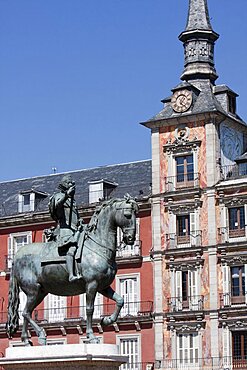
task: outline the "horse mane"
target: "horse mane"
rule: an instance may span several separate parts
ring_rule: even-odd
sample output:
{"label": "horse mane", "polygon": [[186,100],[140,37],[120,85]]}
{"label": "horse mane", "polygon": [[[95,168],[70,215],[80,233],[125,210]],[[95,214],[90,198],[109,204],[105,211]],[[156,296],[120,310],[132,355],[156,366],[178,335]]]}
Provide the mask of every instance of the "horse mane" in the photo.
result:
{"label": "horse mane", "polygon": [[98,219],[100,214],[102,210],[109,206],[111,206],[116,203],[119,202],[124,202],[122,201],[130,202],[134,204],[134,210],[137,211],[138,211],[138,207],[134,199],[128,194],[126,194],[123,199],[121,198],[113,198],[109,200],[103,201],[96,209],[88,225],[87,226],[87,231],[91,232],[92,231],[97,229]]}
{"label": "horse mane", "polygon": [[88,225],[87,224],[87,229],[88,231],[92,231],[97,229],[98,219],[100,214],[102,210],[109,206],[111,206],[115,203],[119,201],[121,201],[121,199],[120,199],[114,198],[116,199],[112,199],[104,201],[98,206],[97,206],[95,211]]}

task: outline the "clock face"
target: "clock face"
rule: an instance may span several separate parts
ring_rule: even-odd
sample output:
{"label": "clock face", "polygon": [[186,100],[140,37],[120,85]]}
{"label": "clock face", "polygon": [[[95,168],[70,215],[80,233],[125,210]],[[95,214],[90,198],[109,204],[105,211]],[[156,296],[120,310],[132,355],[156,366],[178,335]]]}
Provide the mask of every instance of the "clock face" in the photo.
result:
{"label": "clock face", "polygon": [[187,111],[190,107],[192,103],[192,94],[190,91],[186,90],[181,90],[175,92],[171,100],[171,103],[174,111],[179,113]]}

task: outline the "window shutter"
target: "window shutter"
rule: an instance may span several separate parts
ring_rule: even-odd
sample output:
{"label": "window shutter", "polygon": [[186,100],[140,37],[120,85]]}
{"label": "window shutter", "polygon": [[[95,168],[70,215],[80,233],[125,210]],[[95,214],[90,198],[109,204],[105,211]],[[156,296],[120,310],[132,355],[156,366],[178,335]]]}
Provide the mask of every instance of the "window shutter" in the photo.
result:
{"label": "window shutter", "polygon": [[176,271],[176,292],[177,308],[178,310],[182,310],[182,271]]}
{"label": "window shutter", "polygon": [[[247,237],[247,204],[244,205],[244,211],[245,209],[244,214],[245,231],[245,237]],[[246,290],[247,292],[247,289]]]}
{"label": "window shutter", "polygon": [[20,193],[18,196],[18,212],[21,212],[19,213],[23,212],[23,197]]}
{"label": "window shutter", "polygon": [[117,246],[120,246],[122,239],[123,235],[122,231],[120,227],[118,227],[117,230]]}
{"label": "window shutter", "polygon": [[140,218],[136,218],[136,241],[135,244],[136,242],[139,246],[140,234]]}
{"label": "window shutter", "polygon": [[30,231],[27,235],[27,244],[31,244],[32,242],[32,232]]}
{"label": "window shutter", "polygon": [[223,302],[225,306],[229,306],[230,304],[230,268],[228,265],[224,265],[222,266],[223,272],[222,270],[223,276]]}
{"label": "window shutter", "polygon": [[193,211],[193,213],[190,213],[190,239],[191,245],[196,245],[196,215]]}
{"label": "window shutter", "polygon": [[247,264],[245,264],[244,267],[245,277],[245,281],[244,279],[245,283],[245,302],[247,305]]}
{"label": "window shutter", "polygon": [[13,238],[14,237],[10,236],[8,238],[8,251],[7,262],[7,266],[9,269],[12,268],[12,264],[14,255]]}
{"label": "window shutter", "polygon": [[196,310],[198,310],[198,274],[197,270],[194,270],[190,271],[189,269],[188,273],[189,281],[189,303],[191,307],[191,309]]}
{"label": "window shutter", "polygon": [[224,365],[227,365],[229,360],[230,355],[231,356],[230,339],[230,332],[228,327],[224,327],[223,330],[223,361]]}

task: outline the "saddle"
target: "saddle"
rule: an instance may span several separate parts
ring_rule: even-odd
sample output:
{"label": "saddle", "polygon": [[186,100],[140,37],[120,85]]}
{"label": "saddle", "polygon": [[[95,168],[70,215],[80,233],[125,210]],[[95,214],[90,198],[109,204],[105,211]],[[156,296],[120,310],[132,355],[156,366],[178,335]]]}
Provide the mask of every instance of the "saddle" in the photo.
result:
{"label": "saddle", "polygon": [[[62,263],[66,263],[66,257],[68,250],[69,246],[67,245],[61,246],[61,245],[60,241],[55,238],[54,239],[56,240],[52,240],[47,242],[43,244],[43,247],[41,253],[41,265],[58,264]],[[78,243],[77,250],[75,254],[75,261],[79,262],[81,260],[84,242],[85,240],[86,230],[83,230],[83,231],[80,235]]]}

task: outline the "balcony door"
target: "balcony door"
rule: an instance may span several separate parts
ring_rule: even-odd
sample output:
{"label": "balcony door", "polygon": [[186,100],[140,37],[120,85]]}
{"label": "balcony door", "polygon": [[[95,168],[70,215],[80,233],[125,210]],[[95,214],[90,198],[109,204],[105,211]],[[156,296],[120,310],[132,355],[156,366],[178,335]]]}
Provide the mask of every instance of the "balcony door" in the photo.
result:
{"label": "balcony door", "polygon": [[124,277],[118,276],[117,278],[118,292],[124,299],[124,306],[121,311],[120,314],[122,316],[136,316],[137,313],[139,309],[139,276],[135,275],[136,276],[122,276]]}
{"label": "balcony door", "polygon": [[246,330],[241,332],[233,332],[232,335],[232,341],[233,361],[233,368],[236,369],[246,369],[247,367],[247,334]]}
{"label": "balcony door", "polygon": [[194,180],[194,171],[193,154],[189,155],[179,156],[175,158],[176,164],[176,183],[177,187],[183,187],[192,185]]}

